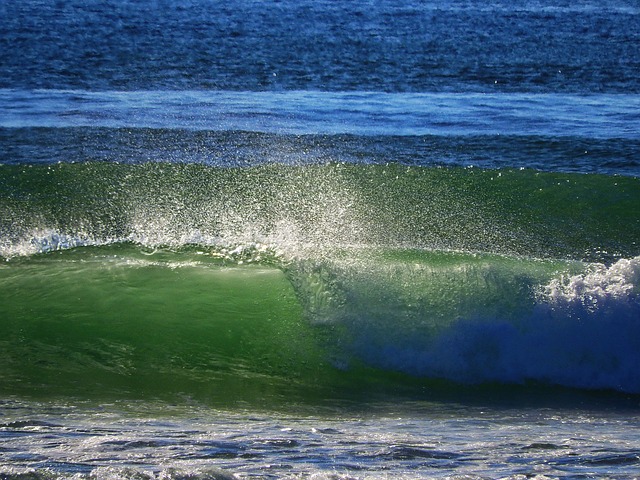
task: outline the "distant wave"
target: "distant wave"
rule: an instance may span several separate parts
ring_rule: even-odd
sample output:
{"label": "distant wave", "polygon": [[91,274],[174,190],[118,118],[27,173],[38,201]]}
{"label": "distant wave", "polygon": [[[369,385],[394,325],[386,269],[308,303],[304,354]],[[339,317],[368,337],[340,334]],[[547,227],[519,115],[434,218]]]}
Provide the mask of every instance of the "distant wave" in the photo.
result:
{"label": "distant wave", "polygon": [[0,89],[0,127],[57,127],[162,128],[217,131],[240,130],[256,132],[297,134],[418,135],[532,135],[558,137],[568,135],[576,137],[636,139],[640,126],[640,99],[634,94],[547,94],[513,93],[490,94],[474,93],[403,93],[294,91],[266,92],[204,91],[131,91],[30,90]]}

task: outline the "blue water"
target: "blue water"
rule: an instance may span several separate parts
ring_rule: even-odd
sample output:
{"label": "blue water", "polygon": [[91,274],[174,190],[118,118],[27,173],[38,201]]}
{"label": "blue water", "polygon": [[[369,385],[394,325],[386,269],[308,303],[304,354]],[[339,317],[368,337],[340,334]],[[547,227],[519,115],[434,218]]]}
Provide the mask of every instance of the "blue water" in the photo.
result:
{"label": "blue water", "polygon": [[237,1],[31,0],[0,3],[0,329],[0,478],[182,479],[191,478],[637,478],[640,464],[638,429],[640,340],[640,7],[635,0],[478,2],[466,0],[361,2],[300,0]]}
{"label": "blue water", "polygon": [[329,135],[346,134],[364,136],[532,136],[552,138],[581,137],[599,140],[616,139],[622,142],[636,139],[640,126],[640,101],[637,95],[621,94],[577,94],[485,93],[402,93],[293,91],[281,92],[171,91],[96,92],[69,90],[0,90],[0,102],[6,113],[0,122],[2,128],[31,128],[38,127],[59,128],[82,127],[172,129],[212,131],[246,131],[298,135],[321,134]]}

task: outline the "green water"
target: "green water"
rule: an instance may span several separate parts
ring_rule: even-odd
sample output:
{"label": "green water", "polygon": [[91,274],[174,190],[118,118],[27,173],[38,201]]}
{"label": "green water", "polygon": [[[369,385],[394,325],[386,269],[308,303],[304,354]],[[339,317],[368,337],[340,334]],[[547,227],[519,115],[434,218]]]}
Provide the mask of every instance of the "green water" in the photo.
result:
{"label": "green water", "polygon": [[149,252],[132,244],[97,247],[84,247],[11,260],[0,266],[0,321],[3,330],[0,387],[5,394],[118,398],[176,398],[182,396],[215,403],[305,401],[375,391],[378,383],[386,389],[412,388],[416,381],[389,370],[366,367],[355,352],[364,340],[368,349],[383,349],[386,342],[420,342],[471,310],[506,311],[514,317],[521,308],[517,301],[531,302],[530,285],[521,279],[541,281],[569,265],[437,252],[343,252],[332,260],[302,261],[295,264],[235,263],[220,259],[217,249]]}
{"label": "green water", "polygon": [[6,395],[190,399],[218,404],[302,402],[403,391],[421,397],[448,382],[466,385],[490,383],[563,385],[570,387],[640,391],[636,370],[640,349],[637,316],[640,222],[640,179],[548,173],[519,170],[484,171],[472,169],[414,168],[399,166],[325,165],[298,167],[215,168],[198,165],[125,165],[89,163],[0,167],[0,255],[0,392]]}
{"label": "green water", "polygon": [[320,364],[314,339],[302,320],[302,312],[290,284],[280,270],[267,267],[228,267],[197,265],[184,258],[171,265],[148,262],[140,255],[122,257],[122,252],[108,250],[88,253],[80,251],[53,254],[0,268],[0,316],[2,324],[2,389],[6,393],[26,391],[35,394],[51,395],[56,393],[86,395],[105,393],[163,395],[183,392],[200,396],[223,399],[269,396],[274,388],[282,395],[304,375],[307,383]]}

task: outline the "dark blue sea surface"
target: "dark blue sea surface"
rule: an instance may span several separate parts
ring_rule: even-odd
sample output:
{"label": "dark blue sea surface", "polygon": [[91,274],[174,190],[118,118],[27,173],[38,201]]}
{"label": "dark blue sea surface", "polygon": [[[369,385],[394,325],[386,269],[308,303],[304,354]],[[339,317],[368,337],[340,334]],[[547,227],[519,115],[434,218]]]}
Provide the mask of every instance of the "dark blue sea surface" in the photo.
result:
{"label": "dark blue sea surface", "polygon": [[0,2],[0,479],[456,478],[638,478],[639,456],[640,360],[640,5],[635,1],[391,1],[29,0]]}
{"label": "dark blue sea surface", "polygon": [[464,0],[436,2],[406,1],[364,2],[324,1],[149,1],[57,1],[4,2],[0,9],[0,87],[110,90],[189,89],[251,91],[297,90],[411,92],[454,91],[491,92],[500,91],[572,93],[639,93],[640,69],[637,53],[640,18],[637,4],[634,0],[592,1],[527,1],[484,2]]}

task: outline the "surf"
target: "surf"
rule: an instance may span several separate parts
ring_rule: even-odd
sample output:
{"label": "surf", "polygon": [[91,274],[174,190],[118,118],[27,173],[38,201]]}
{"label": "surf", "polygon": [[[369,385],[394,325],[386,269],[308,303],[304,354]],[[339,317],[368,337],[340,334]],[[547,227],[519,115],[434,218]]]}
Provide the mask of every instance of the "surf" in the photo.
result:
{"label": "surf", "polygon": [[549,385],[640,394],[638,373],[639,332],[638,179],[624,177],[589,176],[526,171],[335,164],[295,167],[278,165],[244,168],[165,164],[126,165],[89,163],[40,166],[5,166],[0,169],[3,209],[0,280],[3,338],[3,388],[6,394],[162,398],[188,397],[216,404],[247,402],[320,402],[324,399],[400,391],[413,397],[457,385]]}

